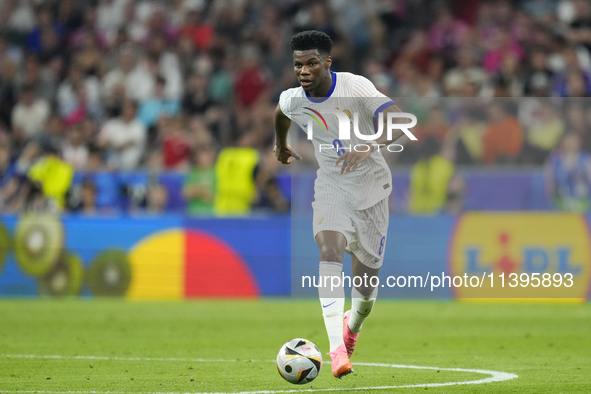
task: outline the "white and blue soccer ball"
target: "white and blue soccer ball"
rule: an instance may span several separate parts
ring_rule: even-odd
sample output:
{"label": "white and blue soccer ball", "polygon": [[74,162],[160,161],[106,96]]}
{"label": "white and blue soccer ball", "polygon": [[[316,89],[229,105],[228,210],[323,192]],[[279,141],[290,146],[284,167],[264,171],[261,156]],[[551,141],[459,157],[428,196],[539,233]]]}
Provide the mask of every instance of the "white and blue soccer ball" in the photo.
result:
{"label": "white and blue soccer ball", "polygon": [[285,343],[281,348],[277,356],[277,367],[280,374],[285,380],[293,384],[305,384],[314,380],[320,372],[322,365],[322,354],[316,345],[305,339],[296,338]]}

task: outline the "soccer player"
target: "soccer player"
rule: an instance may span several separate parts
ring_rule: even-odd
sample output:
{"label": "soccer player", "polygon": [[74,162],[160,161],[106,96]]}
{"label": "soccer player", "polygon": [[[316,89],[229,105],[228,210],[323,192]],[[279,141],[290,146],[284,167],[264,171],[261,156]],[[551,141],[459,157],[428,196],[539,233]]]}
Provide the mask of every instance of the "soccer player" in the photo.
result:
{"label": "soccer player", "polygon": [[[395,129],[389,142],[385,131],[376,141],[368,141],[358,138],[352,131],[350,141],[339,141],[339,123],[336,115],[322,116],[322,111],[338,109],[344,111],[354,124],[353,114],[357,114],[359,132],[366,135],[375,135],[375,122],[382,111],[387,120],[387,112],[401,112],[389,98],[379,92],[367,78],[344,72],[330,71],[332,41],[327,34],[317,31],[306,31],[294,35],[291,40],[294,70],[301,86],[282,92],[275,114],[276,140],[274,150],[277,159],[286,165],[302,158],[287,144],[287,133],[293,121],[304,130],[308,130],[308,121],[317,126],[312,139],[319,166],[315,183],[315,200],[313,204],[313,223],[314,235],[320,251],[319,278],[328,277],[328,286],[319,286],[319,296],[330,344],[330,354],[333,376],[340,378],[354,371],[350,359],[354,350],[362,324],[372,310],[377,294],[377,286],[372,286],[368,278],[377,277],[383,259],[389,219],[388,197],[392,189],[391,173],[379,149],[393,142],[404,133]],[[367,278],[362,285],[352,287],[352,309],[344,313],[344,287],[342,283],[334,289],[330,287],[332,277],[341,277],[344,251],[352,254],[352,269],[354,277]]]}

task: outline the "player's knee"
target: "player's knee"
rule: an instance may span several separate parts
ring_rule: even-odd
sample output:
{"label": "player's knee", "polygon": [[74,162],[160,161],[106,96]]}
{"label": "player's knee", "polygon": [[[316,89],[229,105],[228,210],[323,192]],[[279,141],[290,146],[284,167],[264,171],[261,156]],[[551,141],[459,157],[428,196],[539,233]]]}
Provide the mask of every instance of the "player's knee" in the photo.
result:
{"label": "player's knee", "polygon": [[342,263],[344,251],[337,247],[332,245],[320,245],[319,249],[320,251],[320,257],[321,261],[335,262]]}
{"label": "player's knee", "polygon": [[375,298],[375,293],[376,287],[366,286],[368,287],[361,286],[357,287],[356,285],[355,289],[359,292],[362,297],[362,299],[366,301]]}

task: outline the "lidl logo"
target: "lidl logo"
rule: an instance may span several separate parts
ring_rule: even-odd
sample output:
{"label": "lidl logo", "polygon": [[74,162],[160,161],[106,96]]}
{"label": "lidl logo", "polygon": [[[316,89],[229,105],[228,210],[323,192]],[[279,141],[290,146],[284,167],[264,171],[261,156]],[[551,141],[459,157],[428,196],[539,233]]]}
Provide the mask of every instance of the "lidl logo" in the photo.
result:
{"label": "lidl logo", "polygon": [[[586,220],[583,216],[574,214],[522,214],[495,214],[467,213],[459,219],[450,245],[449,256],[449,270],[454,276],[473,275],[481,276],[486,273],[487,280],[483,281],[482,287],[461,287],[453,288],[456,297],[461,298],[486,297],[494,298],[498,297],[583,298],[588,297],[591,271],[591,255],[590,236]],[[550,278],[542,284],[537,281],[531,282],[531,277]],[[572,277],[572,286],[570,281],[563,279]]]}

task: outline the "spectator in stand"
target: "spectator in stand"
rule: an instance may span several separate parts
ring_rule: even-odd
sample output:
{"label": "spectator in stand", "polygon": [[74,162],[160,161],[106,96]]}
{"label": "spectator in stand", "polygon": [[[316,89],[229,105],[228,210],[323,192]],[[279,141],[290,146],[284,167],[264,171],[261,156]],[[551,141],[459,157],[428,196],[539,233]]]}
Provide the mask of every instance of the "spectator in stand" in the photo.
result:
{"label": "spectator in stand", "polygon": [[100,0],[96,11],[97,17],[97,21],[96,26],[106,34],[107,40],[112,40],[121,27],[126,23],[124,9],[127,0]]}
{"label": "spectator in stand", "polygon": [[439,84],[432,80],[427,74],[417,80],[417,93],[418,97],[425,97],[430,98],[441,97],[441,93],[439,89]]}
{"label": "spectator in stand", "polygon": [[556,15],[557,7],[556,0],[524,0],[522,6],[525,12],[537,20],[544,23],[549,25],[556,20]]}
{"label": "spectator in stand", "polygon": [[[524,83],[523,78],[520,72],[520,68],[519,60],[515,54],[511,53],[506,53],[503,58],[499,69],[492,77],[493,84],[502,83],[506,88],[508,97],[518,97],[522,96]],[[497,97],[501,97],[496,95],[495,95]]]}
{"label": "spectator in stand", "polygon": [[87,37],[94,39],[97,44],[102,48],[106,46],[106,33],[100,29],[100,28],[97,24],[97,13],[95,7],[91,6],[92,7],[85,7],[83,17],[83,24],[69,36],[69,43],[72,48],[80,48],[84,46],[84,42]]}
{"label": "spectator in stand", "polygon": [[162,184],[156,183],[149,186],[146,198],[146,209],[149,213],[156,214],[164,213],[167,207],[169,198],[168,191]]}
{"label": "spectator in stand", "polygon": [[261,64],[261,55],[255,47],[250,46],[243,48],[242,59],[242,68],[237,72],[235,86],[235,90],[238,106],[247,108],[252,106],[265,97],[264,95],[270,86],[269,75]]}
{"label": "spectator in stand", "polygon": [[584,151],[591,152],[591,138],[590,127],[591,123],[588,124],[585,118],[586,109],[580,100],[568,100],[567,103],[568,107],[566,109],[566,130],[579,136],[581,146]]}
{"label": "spectator in stand", "polygon": [[39,59],[40,63],[44,65],[48,64],[53,58],[58,57],[63,58],[67,55],[66,49],[62,44],[57,33],[52,29],[44,29],[41,33],[41,47],[37,54]]}
{"label": "spectator in stand", "polygon": [[69,203],[72,204],[68,207],[71,212],[86,215],[93,215],[97,213],[97,185],[89,178],[83,180],[80,184],[73,187],[74,192],[72,193],[75,197],[71,197]]}
{"label": "spectator in stand", "polygon": [[179,60],[177,55],[170,43],[171,41],[163,34],[154,34],[147,46],[147,51],[148,59],[153,59],[156,64],[153,73],[155,79],[159,75],[165,78],[166,82],[165,96],[170,99],[180,100],[182,96],[184,83]]}
{"label": "spectator in stand", "polygon": [[135,102],[128,100],[123,105],[121,117],[109,120],[104,125],[98,137],[98,141],[99,145],[107,150],[108,160],[110,167],[116,170],[132,171],[137,169],[144,151],[147,134],[145,127],[136,117],[137,111],[137,106]]}
{"label": "spectator in stand", "polygon": [[385,67],[381,62],[376,59],[367,59],[363,66],[363,75],[367,77],[376,87],[382,93],[387,96],[391,96],[392,88],[393,90],[394,80],[393,76],[388,73]]}
{"label": "spectator in stand", "polygon": [[468,108],[460,114],[459,118],[452,128],[451,133],[453,137],[457,139],[455,148],[456,152],[456,164],[463,165],[478,164],[482,162],[483,148],[483,138],[486,129],[486,125],[483,120],[482,111],[477,108]]}
{"label": "spectator in stand", "polygon": [[25,40],[27,36],[36,26],[36,20],[34,10],[32,4],[28,1],[9,0],[2,2],[0,12],[3,17],[3,21],[8,29],[9,33],[14,35],[20,39]]}
{"label": "spectator in stand", "polygon": [[198,145],[192,152],[193,167],[185,176],[183,184],[183,196],[187,202],[187,213],[190,215],[211,215],[213,210],[216,186],[215,183],[215,165],[216,154],[215,149],[212,144]]}
{"label": "spectator in stand", "polygon": [[255,205],[256,209],[269,209],[276,212],[289,212],[290,208],[290,203],[286,198],[281,188],[279,178],[279,174],[281,170],[281,163],[276,158],[274,152],[269,152],[263,157],[261,157],[261,161],[259,165],[260,169],[255,169],[257,188],[260,192]]}
{"label": "spectator in stand", "polygon": [[427,119],[415,128],[413,132],[419,141],[426,140],[430,137],[441,143],[445,140],[449,130],[449,124],[448,124],[446,111],[441,107],[435,107],[428,110]]}
{"label": "spectator in stand", "polygon": [[61,0],[58,5],[58,15],[57,19],[59,23],[63,26],[64,30],[64,36],[67,40],[68,37],[83,24],[83,19],[82,8],[78,0]]}
{"label": "spectator in stand", "polygon": [[23,68],[24,73],[20,81],[20,85],[29,85],[34,87],[34,92],[35,96],[44,99],[49,103],[53,103],[58,85],[59,81],[62,77],[63,65],[63,58],[58,55],[50,59],[46,65],[42,65],[36,55],[27,55],[24,60]]}
{"label": "spectator in stand", "polygon": [[515,164],[521,151],[523,140],[523,131],[522,127],[516,118],[507,113],[503,101],[497,100],[489,104],[488,113],[488,121],[485,133],[483,139],[483,162],[487,164]]}
{"label": "spectator in stand", "polygon": [[87,163],[84,171],[91,173],[96,173],[105,170],[104,153],[102,149],[95,145],[91,144],[88,148],[89,151]]}
{"label": "spectator in stand", "polygon": [[178,58],[179,64],[179,69],[183,78],[186,79],[193,71],[195,66],[195,62],[197,57],[197,53],[196,47],[193,40],[189,37],[185,36],[181,36],[178,41],[176,47],[176,53]]}
{"label": "spectator in stand", "polygon": [[160,121],[161,139],[163,162],[165,169],[170,170],[180,170],[187,169],[190,152],[190,148],[188,138],[185,131],[183,121],[179,118],[173,118],[163,117]]}
{"label": "spectator in stand", "polygon": [[119,84],[114,86],[110,94],[103,97],[104,114],[106,119],[119,116],[124,102],[130,99],[130,97],[127,93],[125,86],[123,84]]}
{"label": "spectator in stand", "polygon": [[395,77],[396,81],[395,88],[394,92],[396,96],[412,96],[416,97],[417,95],[416,81],[417,81],[419,77],[417,71],[413,65],[409,61],[402,61],[393,63],[392,68],[392,72]]}
{"label": "spectator in stand", "polygon": [[219,140],[213,136],[211,131],[208,127],[206,120],[201,116],[192,116],[188,122],[189,142],[193,150],[194,149],[199,146],[205,145],[214,144],[214,142]]}
{"label": "spectator in stand", "polygon": [[11,147],[10,142],[7,136],[5,135],[0,136],[0,212],[5,212],[8,205],[8,198],[11,193],[10,188],[11,188],[10,184],[14,182],[13,178],[16,174],[16,165],[12,162],[11,151]]}
{"label": "spectator in stand", "polygon": [[105,97],[110,98],[121,91],[116,88],[123,85],[126,96],[139,101],[149,98],[153,84],[151,73],[141,64],[136,61],[137,52],[127,45],[121,49],[119,56],[119,63],[118,67],[112,70],[105,75],[102,86]]}
{"label": "spectator in stand", "polygon": [[168,22],[169,20],[165,10],[160,7],[156,7],[147,22],[148,34],[144,41],[149,43],[153,43],[155,38],[159,36],[164,38],[167,43],[172,43],[177,41],[179,33],[178,28]]}
{"label": "spectator in stand", "polygon": [[124,6],[124,17],[125,23],[121,29],[126,36],[130,38],[128,39],[135,44],[139,44],[143,42],[148,33],[147,31],[147,27],[144,22],[140,16],[140,12],[138,12],[139,4],[133,1],[128,1]]}
{"label": "spectator in stand", "polygon": [[566,89],[569,97],[587,97],[591,96],[591,80],[588,75],[584,75],[580,73],[573,72],[568,75],[566,83]]}
{"label": "spectator in stand", "polygon": [[525,54],[524,50],[516,40],[512,38],[510,33],[505,29],[499,31],[492,47],[485,55],[483,62],[484,69],[490,74],[494,73],[500,69],[502,65],[503,58],[508,55],[513,55],[520,61],[524,58]]}
{"label": "spectator in stand", "polygon": [[573,0],[575,18],[570,25],[570,29],[566,32],[566,37],[569,42],[575,45],[584,45],[590,53],[591,51],[591,4],[586,0]]}
{"label": "spectator in stand", "polygon": [[6,56],[7,57],[0,57],[0,122],[9,126],[11,125],[11,118],[13,109],[17,102],[17,98],[18,94],[16,76],[17,78],[17,70],[15,62]]}
{"label": "spectator in stand", "polygon": [[64,124],[67,126],[79,123],[85,118],[88,117],[99,120],[102,118],[102,108],[99,101],[89,102],[88,99],[88,95],[86,85],[84,82],[80,81],[74,84],[75,97],[72,103],[74,106],[71,111],[64,116]]}
{"label": "spectator in stand", "polygon": [[97,195],[97,188],[95,184],[90,180],[83,181],[81,186],[82,192],[82,196],[81,207],[80,212],[87,215],[96,213],[97,209],[97,203],[96,205]]}
{"label": "spectator in stand", "polygon": [[27,49],[34,53],[41,53],[43,46],[43,35],[50,32],[54,34],[58,43],[62,42],[64,30],[62,25],[57,21],[55,19],[51,9],[48,7],[39,7],[37,14],[36,26],[27,38]]}
{"label": "spectator in stand", "polygon": [[457,62],[457,67],[453,68],[446,73],[444,77],[444,86],[446,95],[457,96],[461,93],[462,87],[469,83],[475,84],[477,91],[479,91],[486,87],[488,77],[485,71],[476,64],[476,54],[469,48],[463,47],[458,50],[456,58]]}
{"label": "spectator in stand", "polygon": [[[73,112],[84,102],[86,106],[93,108],[96,113],[101,112],[97,108],[101,108],[100,99],[101,90],[98,78],[93,76],[85,76],[81,66],[74,64],[69,67],[67,76],[58,87],[56,99],[60,115],[64,118]],[[83,85],[85,97],[80,97],[82,87],[78,85]]]}
{"label": "spectator in stand", "polygon": [[161,76],[156,76],[156,82],[153,97],[143,102],[139,108],[138,117],[145,127],[149,129],[153,127],[161,116],[173,117],[177,115],[180,109],[180,105],[178,100],[168,98],[165,96],[166,86],[166,79]]}
{"label": "spectator in stand", "polygon": [[84,142],[82,132],[79,125],[75,124],[75,125],[70,126],[67,132],[67,138],[61,147],[63,160],[73,166],[74,169],[78,171],[83,170],[86,168],[88,160],[89,152],[88,148]]}
{"label": "spectator in stand", "polygon": [[26,85],[21,90],[19,100],[12,112],[12,125],[15,138],[18,141],[25,141],[35,136],[43,131],[43,128],[50,114],[49,104],[45,100],[35,97],[33,93],[34,89],[31,85]]}
{"label": "spectator in stand", "polygon": [[417,28],[409,34],[409,38],[402,46],[400,52],[400,56],[397,60],[397,62],[408,62],[416,67],[421,72],[426,72],[434,52],[430,46],[428,40],[428,33],[422,29]]}
{"label": "spectator in stand", "polygon": [[182,28],[186,21],[186,17],[190,12],[195,11],[202,11],[205,7],[205,2],[201,0],[171,0],[171,6],[168,11],[169,20],[172,26],[178,29]]}
{"label": "spectator in stand", "polygon": [[548,89],[554,76],[547,63],[547,56],[544,50],[540,48],[535,50],[530,54],[529,61],[529,68],[525,75],[524,94],[528,96],[537,96],[542,97],[548,95]]}
{"label": "spectator in stand", "polygon": [[91,144],[95,141],[99,131],[98,127],[98,123],[94,121],[91,117],[87,116],[81,120],[79,124],[82,135],[83,140],[90,144]]}
{"label": "spectator in stand", "polygon": [[[220,67],[212,76],[209,86],[209,94],[212,101],[217,104],[221,104],[225,106],[229,106],[233,98],[234,93],[233,90],[233,85],[234,65],[236,61],[235,56],[227,55],[224,59]],[[290,82],[293,76],[290,73]]]}
{"label": "spectator in stand", "polygon": [[565,68],[559,73],[555,77],[553,85],[553,92],[555,96],[562,97],[585,97],[591,95],[591,71],[582,68],[580,62],[576,49],[572,47],[563,49],[563,56],[565,63]]}
{"label": "spectator in stand", "polygon": [[578,212],[587,212],[589,208],[591,185],[591,157],[589,153],[581,150],[580,140],[577,134],[567,132],[564,136],[560,145],[560,149],[554,152],[547,163],[545,171],[547,190],[551,197],[555,208],[560,210]]}
{"label": "spectator in stand", "polygon": [[104,61],[102,48],[99,46],[98,39],[91,31],[83,31],[81,35],[81,44],[74,55],[73,60],[81,69],[86,76],[102,77],[103,73],[103,67]]}
{"label": "spectator in stand", "polygon": [[452,55],[460,45],[460,44],[468,30],[467,25],[462,21],[456,18],[453,14],[447,7],[443,7],[438,12],[437,19],[434,25],[430,28],[429,37],[430,48],[435,52],[440,52]]}
{"label": "spectator in stand", "polygon": [[214,30],[212,25],[203,21],[203,17],[199,11],[191,11],[186,14],[186,20],[185,24],[180,31],[180,35],[189,37],[194,40],[195,45],[198,50],[208,50],[214,41]]}
{"label": "spectator in stand", "polygon": [[61,117],[56,114],[51,114],[46,123],[43,132],[35,138],[38,142],[43,141],[51,146],[58,147],[62,146],[63,143],[66,136],[64,132],[64,123],[61,118]]}
{"label": "spectator in stand", "polygon": [[543,100],[536,121],[526,132],[525,141],[523,147],[522,158],[524,163],[531,164],[541,165],[546,161],[549,154],[559,143],[565,130],[565,126],[556,109],[556,103],[547,100]]}
{"label": "spectator in stand", "polygon": [[187,88],[182,103],[183,110],[187,113],[194,115],[203,114],[207,112],[207,111],[213,104],[212,100],[210,99],[207,80],[204,76],[197,74],[192,74],[189,78]]}

